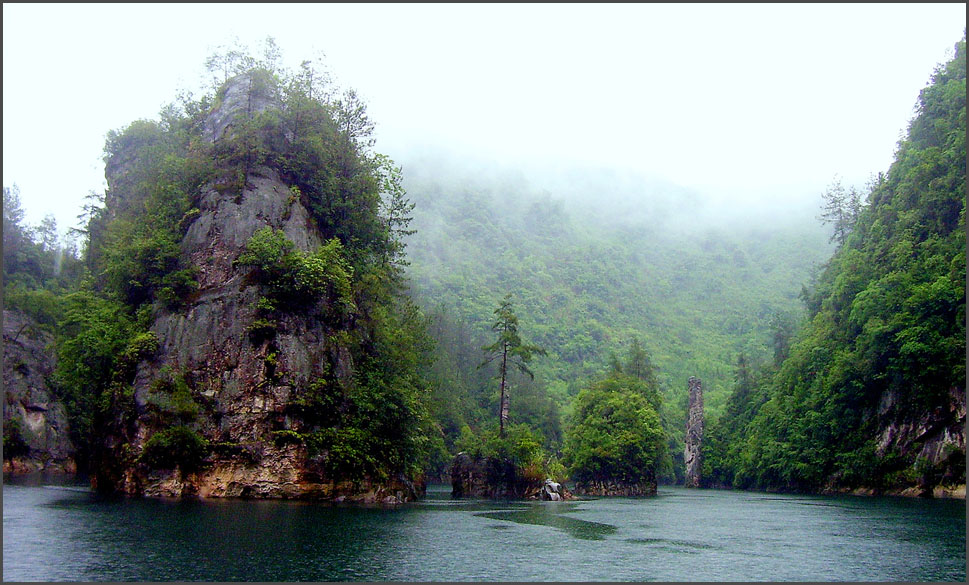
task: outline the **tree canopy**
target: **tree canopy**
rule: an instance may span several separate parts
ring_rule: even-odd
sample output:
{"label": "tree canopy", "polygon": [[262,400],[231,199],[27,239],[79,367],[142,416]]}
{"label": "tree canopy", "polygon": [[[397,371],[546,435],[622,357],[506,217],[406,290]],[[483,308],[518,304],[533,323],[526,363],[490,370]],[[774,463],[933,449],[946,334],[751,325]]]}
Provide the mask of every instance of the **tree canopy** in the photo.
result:
{"label": "tree canopy", "polygon": [[573,415],[574,422],[567,434],[564,449],[564,463],[569,467],[572,478],[579,482],[603,482],[612,481],[634,484],[653,481],[671,465],[667,449],[667,438],[657,412],[658,394],[640,379],[622,373],[616,373],[596,383],[576,395]]}

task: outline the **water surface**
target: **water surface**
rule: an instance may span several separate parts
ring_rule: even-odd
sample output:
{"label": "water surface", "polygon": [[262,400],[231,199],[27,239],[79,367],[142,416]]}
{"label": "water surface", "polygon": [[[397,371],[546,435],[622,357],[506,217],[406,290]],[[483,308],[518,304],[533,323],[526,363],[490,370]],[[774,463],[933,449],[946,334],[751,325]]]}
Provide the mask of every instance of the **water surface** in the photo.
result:
{"label": "water surface", "polygon": [[3,478],[3,580],[8,581],[330,581],[550,581],[723,581],[732,580],[811,581],[966,581],[966,501],[778,495],[747,492],[689,490],[662,486],[656,498],[606,498],[569,502],[493,502],[452,500],[446,486],[432,486],[425,501],[392,508],[339,507],[307,502],[226,500],[218,501],[105,498],[91,493],[86,486],[48,479]]}

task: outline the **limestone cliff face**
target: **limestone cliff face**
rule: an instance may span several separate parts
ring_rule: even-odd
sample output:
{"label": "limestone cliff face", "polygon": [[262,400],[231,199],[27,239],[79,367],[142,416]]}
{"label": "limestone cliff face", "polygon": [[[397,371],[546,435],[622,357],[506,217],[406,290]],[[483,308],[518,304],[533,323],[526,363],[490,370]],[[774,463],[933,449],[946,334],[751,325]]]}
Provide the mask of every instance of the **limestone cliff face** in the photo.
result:
{"label": "limestone cliff face", "polygon": [[905,490],[904,495],[925,495],[965,497],[966,417],[966,394],[964,388],[952,387],[949,393],[947,406],[921,413],[917,419],[898,417],[899,397],[891,392],[883,395],[879,407],[879,417],[884,422],[877,439],[876,453],[880,456],[893,451],[907,458],[914,456],[920,469],[925,470],[916,487]]}
{"label": "limestone cliff face", "polygon": [[17,473],[41,470],[71,473],[75,471],[75,449],[70,437],[65,406],[56,398],[47,384],[56,364],[51,336],[42,331],[34,321],[20,311],[4,309],[3,314],[3,373],[4,395],[3,420],[5,441],[3,471]]}
{"label": "limestone cliff face", "polygon": [[[176,312],[157,308],[152,330],[159,345],[153,355],[138,364],[134,384],[134,421],[118,425],[129,430],[108,438],[106,448],[114,453],[119,466],[103,468],[94,480],[103,487],[132,494],[167,496],[309,498],[406,501],[421,495],[422,488],[401,477],[375,483],[368,481],[349,483],[325,476],[319,453],[312,456],[301,443],[279,439],[280,433],[295,428],[289,405],[313,380],[332,374],[341,382],[349,381],[354,367],[349,351],[333,339],[339,325],[321,323],[320,317],[292,312],[279,318],[275,335],[267,339],[249,335],[257,316],[256,303],[262,293],[249,268],[234,264],[255,232],[266,227],[282,230],[300,251],[312,251],[323,243],[309,212],[275,170],[262,166],[251,171],[241,192],[218,185],[204,186],[196,214],[180,243],[183,260],[198,270],[199,290]],[[158,390],[159,381],[183,380],[199,409],[192,425],[212,448],[197,469],[157,469],[138,461],[148,439],[162,428],[152,414],[154,405],[165,399]],[[227,89],[220,108],[212,112],[205,125],[208,138],[217,140],[230,131],[233,115],[252,106],[239,97],[245,77]],[[124,179],[110,174],[112,169],[124,172],[121,166],[108,164],[108,181]],[[267,100],[258,107],[273,107]]]}

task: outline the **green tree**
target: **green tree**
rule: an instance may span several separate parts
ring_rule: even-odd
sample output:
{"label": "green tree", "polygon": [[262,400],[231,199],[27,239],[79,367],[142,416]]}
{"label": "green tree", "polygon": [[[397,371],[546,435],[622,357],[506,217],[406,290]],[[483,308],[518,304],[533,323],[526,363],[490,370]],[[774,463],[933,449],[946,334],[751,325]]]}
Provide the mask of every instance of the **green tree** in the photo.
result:
{"label": "green tree", "polygon": [[571,477],[581,482],[621,481],[627,483],[652,482],[663,468],[670,465],[667,449],[667,438],[656,410],[647,398],[649,392],[642,380],[625,374],[614,373],[609,377],[580,392],[574,400],[573,424],[567,434],[564,450],[564,459],[570,470]]}
{"label": "green tree", "polygon": [[500,390],[499,409],[499,436],[504,438],[504,428],[509,412],[507,389],[508,371],[509,365],[515,366],[522,374],[535,378],[528,365],[534,355],[546,355],[545,350],[539,346],[523,342],[518,332],[518,319],[513,310],[510,292],[504,298],[494,313],[496,318],[492,325],[492,330],[498,334],[497,340],[492,344],[481,348],[486,352],[487,358],[478,368],[482,367],[496,360],[500,360],[498,374]]}
{"label": "green tree", "polygon": [[408,265],[404,252],[406,238],[416,233],[414,229],[407,229],[413,218],[412,213],[416,204],[407,199],[405,190],[403,186],[403,170],[385,155],[377,154],[372,157],[372,162],[378,179],[381,196],[380,214],[384,228],[387,234],[389,243],[388,252],[391,264],[398,268],[402,268]]}
{"label": "green tree", "polygon": [[623,368],[623,372],[641,380],[649,387],[655,390],[658,397],[659,384],[654,367],[649,354],[643,346],[639,338],[635,337],[632,341],[627,357],[626,363]]}
{"label": "green tree", "polygon": [[[775,362],[758,372],[738,360],[737,383],[724,413],[710,433],[711,478],[740,487],[815,490],[825,486],[884,488],[928,487],[942,482],[965,483],[965,450],[957,447],[935,457],[930,465],[918,457],[924,443],[962,423],[951,414],[965,383],[965,62],[965,38],[956,45],[955,58],[935,70],[931,83],[920,92],[917,113],[888,170],[871,181],[867,205],[863,207],[835,181],[827,191],[828,213],[822,220],[834,224],[838,247],[805,296],[809,319],[792,336],[781,320],[774,323]],[[932,420],[930,432],[915,440],[887,431],[925,423]]]}
{"label": "green tree", "polygon": [[819,218],[825,224],[833,224],[833,232],[829,241],[837,240],[838,246],[843,246],[857,221],[862,208],[861,196],[856,188],[852,187],[846,192],[841,183],[841,179],[836,176],[832,182],[822,194],[822,212]]}

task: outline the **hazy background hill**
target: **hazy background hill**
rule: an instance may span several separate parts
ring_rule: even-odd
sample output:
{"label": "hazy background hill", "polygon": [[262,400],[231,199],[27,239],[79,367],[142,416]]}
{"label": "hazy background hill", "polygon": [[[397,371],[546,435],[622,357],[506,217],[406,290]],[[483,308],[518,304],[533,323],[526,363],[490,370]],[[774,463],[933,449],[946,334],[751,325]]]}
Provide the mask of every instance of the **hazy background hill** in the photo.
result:
{"label": "hazy background hill", "polygon": [[[827,232],[816,219],[820,199],[781,204],[728,202],[663,181],[609,169],[531,165],[511,166],[480,159],[460,158],[427,148],[415,157],[400,153],[408,195],[415,204],[407,251],[414,298],[435,318],[463,335],[438,333],[440,359],[473,368],[489,338],[493,311],[505,293],[512,293],[524,336],[548,349],[548,357],[534,361],[535,381],[519,380],[524,396],[512,396],[512,417],[538,424],[554,436],[555,421],[538,420],[568,409],[569,397],[607,368],[611,355],[625,355],[634,339],[639,339],[650,355],[665,393],[667,428],[678,441],[671,444],[678,453],[685,416],[688,376],[703,379],[707,411],[712,418],[720,414],[740,355],[755,363],[772,357],[775,333],[791,332],[803,311],[799,295],[815,269],[832,253]],[[454,425],[479,423],[496,405],[488,376],[473,374],[460,381],[448,380],[449,393],[477,396],[477,410],[470,406]]]}

